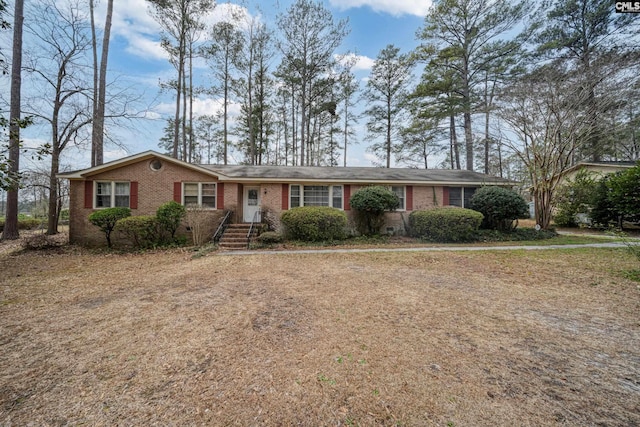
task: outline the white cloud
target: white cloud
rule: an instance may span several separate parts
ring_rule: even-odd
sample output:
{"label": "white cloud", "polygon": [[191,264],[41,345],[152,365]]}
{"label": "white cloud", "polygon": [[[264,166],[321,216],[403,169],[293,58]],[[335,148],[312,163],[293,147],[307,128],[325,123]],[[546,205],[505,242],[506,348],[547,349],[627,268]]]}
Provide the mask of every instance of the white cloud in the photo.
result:
{"label": "white cloud", "polygon": [[[168,60],[167,54],[160,45],[161,26],[152,17],[149,4],[146,0],[129,0],[125,2],[115,2],[113,11],[112,36],[121,37],[127,41],[126,51],[131,54],[145,59],[158,60]],[[245,27],[252,17],[247,8],[235,4],[226,3],[219,4],[201,19],[209,27],[217,22],[232,21],[232,17],[237,17],[241,23],[241,27]],[[96,12],[96,21],[98,26],[103,25],[105,13],[104,1]],[[199,39],[206,39],[206,34]]]}
{"label": "white cloud", "polygon": [[226,3],[221,4],[218,4],[211,14],[206,19],[207,24],[211,25],[220,22],[240,22],[240,27],[243,27],[253,18],[247,8],[236,4]]}
{"label": "white cloud", "polygon": [[375,60],[366,56],[358,55],[352,53],[345,55],[341,56],[337,56],[337,60],[342,64],[355,63],[353,67],[353,71],[367,71],[371,70],[375,62]]}
{"label": "white cloud", "polygon": [[161,46],[159,41],[155,41],[138,34],[133,34],[128,37],[128,45],[126,48],[127,52],[135,56],[148,59],[168,60],[168,54]]}
{"label": "white cloud", "polygon": [[[223,111],[223,99],[219,98],[194,98],[193,109],[194,116],[211,115],[215,115]],[[172,116],[175,112],[175,103],[161,103],[155,107],[155,112],[164,116]],[[241,111],[241,104],[231,102],[228,106],[228,113],[231,118],[237,117]]]}
{"label": "white cloud", "polygon": [[431,0],[329,0],[330,5],[340,10],[347,10],[352,8],[365,7],[369,7],[376,12],[387,13],[395,16],[412,15],[422,17],[426,16],[428,10],[431,5]]}

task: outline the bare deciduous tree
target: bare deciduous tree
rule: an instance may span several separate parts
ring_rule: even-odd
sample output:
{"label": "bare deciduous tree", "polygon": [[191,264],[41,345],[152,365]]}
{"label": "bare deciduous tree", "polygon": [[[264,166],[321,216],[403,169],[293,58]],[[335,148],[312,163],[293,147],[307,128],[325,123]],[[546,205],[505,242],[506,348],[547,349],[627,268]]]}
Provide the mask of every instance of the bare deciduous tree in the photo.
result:
{"label": "bare deciduous tree", "polygon": [[535,206],[536,222],[544,229],[549,227],[552,217],[552,201],[563,173],[571,164],[571,160],[579,145],[580,138],[588,131],[588,125],[578,107],[584,104],[589,96],[589,90],[582,85],[579,76],[564,69],[560,63],[554,63],[541,68],[519,80],[508,88],[501,103],[500,116],[510,127],[516,137],[511,140],[507,140],[506,144],[519,158],[526,168],[530,182]]}

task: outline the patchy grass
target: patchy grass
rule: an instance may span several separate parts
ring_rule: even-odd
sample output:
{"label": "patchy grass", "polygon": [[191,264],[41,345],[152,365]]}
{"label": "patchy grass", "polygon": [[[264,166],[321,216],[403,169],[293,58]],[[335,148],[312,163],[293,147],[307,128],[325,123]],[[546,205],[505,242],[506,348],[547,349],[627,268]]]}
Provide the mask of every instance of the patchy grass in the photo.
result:
{"label": "patchy grass", "polygon": [[191,251],[178,250],[133,254],[100,254],[69,248],[0,254],[0,425],[438,425],[473,426],[640,425],[640,288],[622,275],[637,264],[624,249],[418,253],[262,254],[248,257],[207,255],[193,260]]}

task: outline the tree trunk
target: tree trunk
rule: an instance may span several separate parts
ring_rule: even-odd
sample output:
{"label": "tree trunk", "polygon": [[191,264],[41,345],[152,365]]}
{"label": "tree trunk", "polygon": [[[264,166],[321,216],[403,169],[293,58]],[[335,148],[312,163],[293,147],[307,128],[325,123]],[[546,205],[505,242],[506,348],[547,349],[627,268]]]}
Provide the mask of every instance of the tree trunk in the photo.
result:
{"label": "tree trunk", "polygon": [[189,139],[188,148],[188,162],[192,163],[194,159],[194,154],[195,146],[194,142],[193,111],[193,41],[190,40],[189,45],[189,124],[188,129],[189,127],[188,141]]}
{"label": "tree trunk", "polygon": [[452,169],[461,170],[459,147],[457,136],[455,119],[455,115],[452,113],[450,116],[450,129],[451,141],[452,159],[451,161],[452,165]]}
{"label": "tree trunk", "polygon": [[[255,130],[253,124],[253,50],[253,39],[251,39],[249,49],[248,74],[247,79],[248,111],[247,116],[249,135],[250,156],[252,165],[256,165],[256,145]],[[253,28],[250,29],[253,33]]]}
{"label": "tree trunk", "polygon": [[[22,38],[24,15],[24,0],[15,0],[14,13],[14,22],[11,81],[10,120],[9,129],[10,133],[9,154],[10,172],[18,180],[20,153],[20,124],[21,102],[21,78],[22,56]],[[2,240],[14,240],[19,237],[18,224],[18,192],[19,182],[16,181],[7,193],[6,217],[4,229],[2,235]]]}
{"label": "tree trunk", "polygon": [[392,143],[391,138],[392,127],[391,104],[391,98],[387,98],[387,114],[386,127],[387,125],[386,134],[386,168],[390,168],[391,162],[390,163],[391,155],[391,148]]}
{"label": "tree trunk", "polygon": [[58,229],[57,228],[58,224],[57,220],[58,216],[57,210],[58,206],[58,192],[57,175],[59,171],[60,153],[56,142],[52,148],[51,156],[52,156],[50,173],[49,178],[49,195],[48,208],[49,206],[47,229],[46,235],[54,235],[58,233]]}
{"label": "tree trunk", "polygon": [[93,83],[92,116],[93,124],[91,144],[91,165],[92,167],[96,166],[97,133],[96,126],[98,111],[98,101],[99,69],[97,53],[97,39],[95,25],[94,0],[89,0],[90,15],[92,42],[93,68]]}
{"label": "tree trunk", "polygon": [[[182,76],[182,89],[183,93],[182,98],[182,115],[183,119],[181,125],[182,130],[181,134],[182,144],[182,154],[181,159],[186,162],[188,162],[187,135],[187,109],[188,99],[187,74],[185,69]],[[186,40],[185,42],[185,67],[186,65]]]}
{"label": "tree trunk", "polygon": [[303,76],[301,87],[301,115],[300,138],[300,166],[305,166],[305,146],[306,142],[305,133],[305,128],[307,125],[307,121],[306,114],[307,116],[306,105],[306,94],[307,86],[306,80]]}
{"label": "tree trunk", "polygon": [[463,113],[464,125],[465,140],[466,160],[466,169],[470,171],[474,171],[474,156],[472,130],[471,128],[472,124],[471,119],[471,115],[470,111],[466,111]]}
{"label": "tree trunk", "polygon": [[106,92],[106,79],[108,58],[113,9],[113,0],[108,0],[107,7],[107,12],[103,37],[102,51],[100,64],[99,85],[97,108],[98,109],[94,124],[93,132],[96,137],[95,152],[95,161],[96,165],[102,165],[104,162],[104,130],[105,114]]}
{"label": "tree trunk", "polygon": [[175,111],[174,122],[173,149],[172,156],[177,159],[178,157],[180,125],[181,120],[180,117],[181,97],[182,93],[182,77],[184,69],[184,50],[182,44],[179,49],[180,49],[178,63],[178,74],[176,88],[176,98]]}
{"label": "tree trunk", "polygon": [[349,113],[349,97],[348,94],[345,98],[345,102],[344,123],[344,151],[343,166],[346,167],[347,165],[347,156],[348,136],[348,132],[349,126],[348,128],[349,120],[348,121]]}
{"label": "tree trunk", "polygon": [[223,92],[224,90],[223,109],[223,130],[224,152],[224,165],[227,165],[228,161],[228,87],[229,79],[228,54],[225,59],[225,66],[224,79],[223,86],[224,84]]}

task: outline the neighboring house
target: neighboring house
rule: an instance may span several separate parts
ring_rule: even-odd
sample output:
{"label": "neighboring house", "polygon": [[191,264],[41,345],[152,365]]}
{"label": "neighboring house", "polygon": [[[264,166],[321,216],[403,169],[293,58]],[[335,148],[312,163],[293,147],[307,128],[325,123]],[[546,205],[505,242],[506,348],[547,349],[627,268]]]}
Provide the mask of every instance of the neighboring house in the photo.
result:
{"label": "neighboring house", "polygon": [[85,245],[104,244],[104,235],[88,221],[88,217],[94,210],[116,206],[130,207],[133,215],[153,215],[161,204],[173,200],[184,205],[201,205],[212,212],[212,231],[216,228],[224,211],[234,211],[234,222],[251,222],[264,212],[277,227],[281,212],[299,206],[331,206],[345,211],[350,218],[350,196],[363,187],[370,185],[388,186],[400,198],[400,209],[387,215],[386,231],[403,234],[409,212],[440,206],[467,206],[476,188],[486,185],[514,186],[515,182],[466,170],[404,169],[399,168],[285,166],[205,165],[191,164],[152,151],[148,151],[88,169],[61,174],[59,178],[70,179],[70,242]]}
{"label": "neighboring house", "polygon": [[601,161],[599,162],[580,162],[563,172],[560,185],[568,181],[574,181],[576,176],[580,171],[585,170],[597,179],[609,174],[619,172],[633,167],[638,163],[631,161]]}
{"label": "neighboring house", "polygon": [[[614,173],[620,172],[634,167],[639,163],[632,161],[605,161],[593,162],[585,161],[576,164],[565,171],[560,175],[559,186],[574,182],[579,173],[584,172],[588,173],[590,177],[599,180],[605,176]],[[588,212],[581,212],[577,214],[577,220],[578,224],[584,224],[591,225],[591,220]],[[554,216],[556,212],[554,208]]]}

